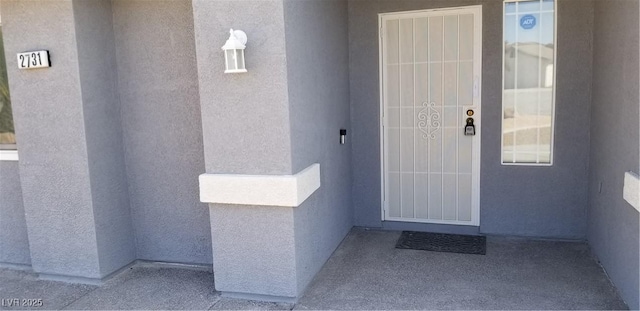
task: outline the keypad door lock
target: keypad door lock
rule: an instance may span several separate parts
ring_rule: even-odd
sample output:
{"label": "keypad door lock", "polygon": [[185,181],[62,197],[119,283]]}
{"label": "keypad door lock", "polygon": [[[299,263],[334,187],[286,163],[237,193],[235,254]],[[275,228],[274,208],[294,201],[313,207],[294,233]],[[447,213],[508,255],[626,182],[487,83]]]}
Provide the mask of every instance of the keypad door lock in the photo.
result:
{"label": "keypad door lock", "polygon": [[466,123],[464,131],[464,135],[467,136],[475,136],[476,134],[476,132],[473,118],[470,117],[466,119]]}

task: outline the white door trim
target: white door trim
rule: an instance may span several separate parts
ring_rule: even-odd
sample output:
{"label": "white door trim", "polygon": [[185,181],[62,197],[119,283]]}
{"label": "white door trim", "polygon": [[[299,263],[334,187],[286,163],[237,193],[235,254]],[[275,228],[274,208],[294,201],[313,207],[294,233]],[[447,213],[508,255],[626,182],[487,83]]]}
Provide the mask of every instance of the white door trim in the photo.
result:
{"label": "white door trim", "polygon": [[[482,5],[469,6],[409,11],[378,14],[379,48],[379,80],[380,94],[379,103],[380,115],[379,126],[380,148],[381,214],[381,220],[394,221],[457,225],[480,226],[480,178],[482,119],[481,113],[482,81]],[[474,15],[474,61],[474,84],[473,105],[476,109],[476,134],[478,143],[474,147],[474,152],[472,156],[472,222],[466,222],[443,220],[399,219],[387,216],[388,207],[385,199],[388,189],[385,182],[387,161],[385,143],[386,139],[384,128],[387,122],[385,115],[385,74],[384,70],[385,64],[384,50],[385,42],[384,34],[386,28],[385,21],[389,19],[425,17],[435,16],[458,15],[466,13]]]}

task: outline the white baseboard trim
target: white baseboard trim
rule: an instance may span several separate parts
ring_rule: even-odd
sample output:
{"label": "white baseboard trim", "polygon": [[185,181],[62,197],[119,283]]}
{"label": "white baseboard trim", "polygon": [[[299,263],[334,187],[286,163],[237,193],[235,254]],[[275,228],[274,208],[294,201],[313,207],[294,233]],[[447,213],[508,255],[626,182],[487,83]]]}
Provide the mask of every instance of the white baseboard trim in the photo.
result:
{"label": "white baseboard trim", "polygon": [[639,176],[632,172],[626,172],[624,178],[624,185],[623,196],[625,200],[637,210],[640,211],[640,181]]}
{"label": "white baseboard trim", "polygon": [[320,175],[320,165],[315,163],[295,175],[256,175],[222,174],[203,174],[199,176],[200,186],[200,200],[204,203],[233,204],[246,205],[272,206],[295,207],[299,206],[321,186]]}

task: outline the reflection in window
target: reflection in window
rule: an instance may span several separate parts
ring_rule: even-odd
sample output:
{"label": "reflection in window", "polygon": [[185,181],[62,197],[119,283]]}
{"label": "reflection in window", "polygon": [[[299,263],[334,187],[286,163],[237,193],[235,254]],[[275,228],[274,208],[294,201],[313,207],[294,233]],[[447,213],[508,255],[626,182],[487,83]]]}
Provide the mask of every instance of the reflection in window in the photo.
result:
{"label": "reflection in window", "polygon": [[551,164],[552,157],[555,73],[555,4],[553,0],[505,0],[504,21],[504,65],[502,140],[502,164]]}
{"label": "reflection in window", "polygon": [[2,29],[0,25],[0,150],[8,150],[16,149],[16,144],[12,113],[7,74],[7,70],[2,35]]}

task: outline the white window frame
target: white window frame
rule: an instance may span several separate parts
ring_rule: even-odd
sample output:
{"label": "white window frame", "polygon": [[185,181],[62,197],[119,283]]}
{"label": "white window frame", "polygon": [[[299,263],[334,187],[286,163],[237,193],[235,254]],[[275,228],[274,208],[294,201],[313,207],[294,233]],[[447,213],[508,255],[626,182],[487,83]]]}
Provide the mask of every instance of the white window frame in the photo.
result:
{"label": "white window frame", "polygon": [[557,76],[558,34],[558,0],[554,0],[554,51],[553,76],[552,99],[551,133],[550,148],[549,163],[523,163],[513,162],[505,163],[504,158],[504,134],[503,130],[504,122],[504,113],[505,91],[504,87],[505,83],[505,64],[504,41],[504,19],[506,15],[506,6],[508,3],[525,2],[529,2],[533,0],[503,0],[503,12],[502,16],[503,20],[503,34],[501,42],[502,52],[502,84],[501,88],[502,92],[501,123],[501,129],[500,133],[501,137],[500,152],[500,161],[502,166],[536,166],[549,167],[553,166],[554,161],[556,112],[556,102]]}

